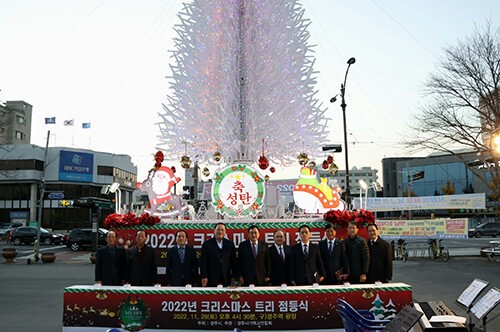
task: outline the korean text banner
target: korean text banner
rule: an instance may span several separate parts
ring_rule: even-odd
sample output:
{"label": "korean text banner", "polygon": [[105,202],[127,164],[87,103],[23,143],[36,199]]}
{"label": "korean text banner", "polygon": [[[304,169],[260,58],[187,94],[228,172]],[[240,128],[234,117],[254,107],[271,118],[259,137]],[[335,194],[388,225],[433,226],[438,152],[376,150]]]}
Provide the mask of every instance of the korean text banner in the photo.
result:
{"label": "korean text banner", "polygon": [[[368,197],[366,200],[367,206],[363,208],[371,211],[390,211],[413,210],[442,209],[485,209],[485,193],[480,193],[478,194],[448,195],[434,196],[406,197]],[[359,198],[354,198],[354,204],[355,208],[359,208]],[[363,197],[363,207],[365,204],[365,200]]]}
{"label": "korean text banner", "polygon": [[87,182],[93,182],[93,174],[94,154],[70,151],[60,151],[59,179],[60,180],[72,181]]}
{"label": "korean text banner", "polygon": [[194,330],[232,330],[237,327],[244,331],[253,330],[284,330],[325,329],[342,328],[342,321],[337,312],[337,299],[343,299],[359,310],[370,310],[378,318],[393,318],[404,306],[412,303],[412,290],[410,285],[399,283],[391,283],[377,286],[367,284],[348,287],[339,286],[269,287],[216,288],[152,287],[100,287],[78,286],[68,287],[64,291],[63,331],[89,331],[85,328],[118,328],[123,327],[127,330],[148,330],[177,331],[185,329]]}
{"label": "korean text banner", "polygon": [[378,227],[380,236],[386,240],[409,239],[420,239],[424,238],[445,239],[466,239],[468,236],[468,219],[433,219],[431,220],[377,220],[376,223]]}

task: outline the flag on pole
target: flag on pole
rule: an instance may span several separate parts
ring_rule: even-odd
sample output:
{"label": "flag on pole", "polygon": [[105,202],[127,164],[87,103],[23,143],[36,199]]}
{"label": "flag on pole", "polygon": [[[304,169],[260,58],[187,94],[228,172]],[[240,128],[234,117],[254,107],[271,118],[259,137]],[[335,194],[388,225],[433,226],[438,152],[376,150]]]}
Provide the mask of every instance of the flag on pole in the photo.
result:
{"label": "flag on pole", "polygon": [[85,129],[90,129],[91,125],[90,121],[89,123],[82,123],[82,128]]}
{"label": "flag on pole", "polygon": [[74,125],[74,121],[73,119],[71,120],[65,120],[64,122],[64,126],[72,126]]}
{"label": "flag on pole", "polygon": [[48,117],[50,118],[45,118],[45,124],[55,124],[56,122],[56,117]]}

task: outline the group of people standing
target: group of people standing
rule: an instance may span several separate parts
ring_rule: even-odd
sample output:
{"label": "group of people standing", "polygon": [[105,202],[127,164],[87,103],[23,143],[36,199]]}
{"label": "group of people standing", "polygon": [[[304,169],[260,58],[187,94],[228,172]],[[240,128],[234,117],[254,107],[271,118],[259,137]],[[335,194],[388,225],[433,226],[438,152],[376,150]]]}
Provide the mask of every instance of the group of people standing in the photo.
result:
{"label": "group of people standing", "polygon": [[[390,244],[379,237],[377,224],[371,224],[367,227],[369,242],[358,236],[358,227],[356,223],[348,223],[348,237],[342,241],[336,239],[336,231],[331,223],[325,227],[326,238],[318,244],[310,243],[311,229],[307,224],[298,227],[300,242],[293,246],[286,245],[286,232],[281,229],[275,230],[273,236],[274,243],[270,245],[259,239],[260,233],[258,226],[253,225],[248,228],[248,239],[242,242],[237,250],[232,241],[225,237],[227,229],[223,222],[215,224],[214,237],[204,242],[202,246],[200,259],[198,261],[195,249],[187,245],[188,233],[180,229],[176,234],[176,245],[168,250],[166,261],[166,282],[168,286],[200,285],[206,287],[227,286],[239,281],[244,286],[310,285],[317,283],[328,285],[342,284],[347,281],[353,284],[363,283],[388,282],[392,279],[392,252]],[[134,286],[153,286],[157,281],[156,262],[153,249],[146,245],[146,232],[142,229],[136,233],[137,246],[133,247],[126,253],[124,249],[116,246],[116,233],[108,232],[107,245],[99,250],[96,257],[96,282],[106,285],[121,285],[127,282]]]}

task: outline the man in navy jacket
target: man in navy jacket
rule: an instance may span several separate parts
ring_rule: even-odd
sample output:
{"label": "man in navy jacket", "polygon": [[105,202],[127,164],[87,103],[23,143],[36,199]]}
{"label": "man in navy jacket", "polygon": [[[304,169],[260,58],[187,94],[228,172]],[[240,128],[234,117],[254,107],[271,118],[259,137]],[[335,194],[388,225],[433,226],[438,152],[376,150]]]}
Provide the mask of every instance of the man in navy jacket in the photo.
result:
{"label": "man in navy jacket", "polygon": [[322,240],[319,244],[322,260],[324,264],[326,274],[324,284],[329,285],[334,285],[341,284],[343,280],[346,280],[349,274],[349,263],[347,255],[346,255],[344,246],[341,241],[335,238],[336,232],[334,227],[330,222],[325,228],[326,239]]}
{"label": "man in navy jacket", "polygon": [[239,269],[241,273],[240,280],[241,283],[246,286],[253,284],[256,286],[264,286],[269,280],[269,262],[268,247],[266,243],[258,239],[260,234],[258,226],[253,225],[248,228],[249,239],[242,242],[239,246],[238,251]]}
{"label": "man in navy jacket", "polygon": [[116,233],[110,230],[107,234],[106,239],[107,245],[99,249],[96,254],[95,282],[104,285],[123,285],[126,278],[126,253],[124,248],[116,246]]}
{"label": "man in navy jacket", "polygon": [[311,234],[310,227],[307,225],[302,225],[299,229],[300,242],[291,248],[290,259],[290,279],[292,285],[311,285],[314,283],[321,283],[324,278],[325,272],[318,245],[313,244],[309,241]]}
{"label": "man in navy jacket", "polygon": [[191,247],[186,244],[188,236],[184,230],[179,230],[176,234],[176,241],[177,245],[173,247],[168,251],[166,261],[166,282],[168,286],[184,286],[187,284],[195,285],[198,281],[198,261],[196,255],[196,251]]}
{"label": "man in navy jacket", "polygon": [[218,285],[228,286],[232,282],[234,281],[238,274],[238,269],[236,251],[234,243],[224,237],[226,233],[226,227],[224,223],[217,223],[214,232],[214,237],[204,242],[202,246],[200,262],[201,278],[202,287],[214,287]]}

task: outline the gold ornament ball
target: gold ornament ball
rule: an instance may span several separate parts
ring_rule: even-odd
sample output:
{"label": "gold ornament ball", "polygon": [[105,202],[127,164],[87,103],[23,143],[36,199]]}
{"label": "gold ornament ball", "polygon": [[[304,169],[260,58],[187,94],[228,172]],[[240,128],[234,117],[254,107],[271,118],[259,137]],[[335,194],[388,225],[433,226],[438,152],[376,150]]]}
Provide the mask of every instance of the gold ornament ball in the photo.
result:
{"label": "gold ornament ball", "polygon": [[191,163],[190,159],[187,155],[183,155],[185,156],[182,156],[181,161],[180,163],[183,168],[186,169],[190,167]]}
{"label": "gold ornament ball", "polygon": [[221,159],[221,153],[218,151],[216,151],[213,155],[213,159],[217,162],[219,162]]}
{"label": "gold ornament ball", "polygon": [[206,177],[210,176],[210,170],[206,167],[205,167],[202,172],[202,174]]}
{"label": "gold ornament ball", "polygon": [[303,153],[300,153],[298,157],[298,161],[300,165],[306,165],[309,160],[307,153],[301,152]]}
{"label": "gold ornament ball", "polygon": [[308,167],[311,168],[315,168],[316,167],[316,163],[314,161],[310,161],[308,164]]}
{"label": "gold ornament ball", "polygon": [[265,178],[264,176],[265,181],[269,181],[270,178],[269,175],[265,175]]}
{"label": "gold ornament ball", "polygon": [[328,171],[333,175],[335,175],[336,174],[338,170],[338,166],[334,163],[333,163],[328,167]]}

